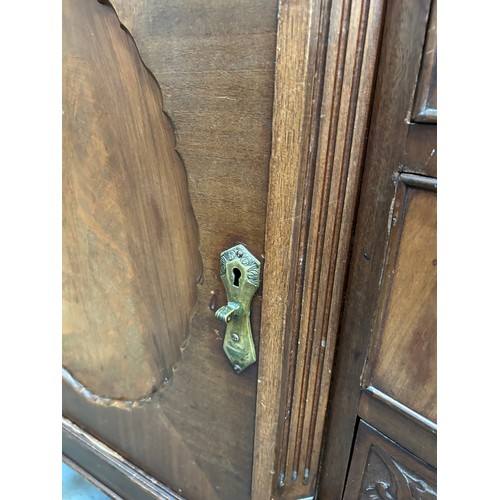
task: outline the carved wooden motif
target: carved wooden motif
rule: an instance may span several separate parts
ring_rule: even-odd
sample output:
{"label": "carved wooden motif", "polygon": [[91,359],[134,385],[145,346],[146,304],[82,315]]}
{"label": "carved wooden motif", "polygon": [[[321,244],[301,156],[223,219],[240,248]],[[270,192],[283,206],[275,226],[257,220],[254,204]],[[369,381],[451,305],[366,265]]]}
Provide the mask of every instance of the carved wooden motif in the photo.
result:
{"label": "carved wooden motif", "polygon": [[437,498],[436,471],[396,444],[391,441],[372,427],[361,420],[353,454],[352,461],[344,497],[345,499],[374,500],[394,500],[398,499],[419,500],[433,500]]}
{"label": "carved wooden motif", "polygon": [[[350,237],[363,156],[384,3],[380,1],[311,2],[306,5],[302,2],[281,2],[280,7],[273,126],[274,136],[270,172],[264,279],[263,323],[259,372],[253,489],[256,498],[309,496],[315,492],[325,413],[347,262]],[[292,88],[289,84],[291,77],[302,84]]]}
{"label": "carved wooden motif", "polygon": [[382,449],[374,445],[370,451],[367,461],[363,483],[359,498],[363,500],[391,500],[399,498],[405,498],[419,500],[428,500],[437,499],[436,484],[429,484],[421,478],[418,474],[402,465]]}

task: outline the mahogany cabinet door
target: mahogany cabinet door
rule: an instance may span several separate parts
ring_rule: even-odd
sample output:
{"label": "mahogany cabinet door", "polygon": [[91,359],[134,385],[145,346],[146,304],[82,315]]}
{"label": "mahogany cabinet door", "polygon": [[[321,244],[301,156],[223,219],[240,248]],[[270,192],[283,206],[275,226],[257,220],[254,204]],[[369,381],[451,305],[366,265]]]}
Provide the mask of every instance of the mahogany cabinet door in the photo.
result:
{"label": "mahogany cabinet door", "polygon": [[[263,262],[276,38],[277,1],[211,2],[114,1],[113,6],[93,0],[63,0],[63,413],[66,419],[64,452],[76,462],[85,459],[77,447],[79,428],[109,447],[126,461],[188,499],[250,498],[257,381],[257,364],[237,375],[222,349],[225,327],[213,315],[228,300],[220,276],[220,252],[240,243]],[[251,316],[255,345],[259,346],[261,290],[253,298]],[[119,493],[130,498],[136,495],[124,487]]]}

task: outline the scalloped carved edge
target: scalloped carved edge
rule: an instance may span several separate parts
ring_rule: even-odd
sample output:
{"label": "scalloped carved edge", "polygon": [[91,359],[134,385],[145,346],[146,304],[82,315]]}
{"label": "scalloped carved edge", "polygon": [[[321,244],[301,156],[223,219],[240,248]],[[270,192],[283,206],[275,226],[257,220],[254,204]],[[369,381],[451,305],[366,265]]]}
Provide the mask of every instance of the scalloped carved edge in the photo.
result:
{"label": "scalloped carved edge", "polygon": [[[173,378],[174,370],[169,379],[165,378],[159,386],[154,387],[147,393],[135,399],[120,399],[94,393],[74,377],[66,367],[62,366],[62,377],[64,382],[88,401],[98,405],[123,409],[127,410],[141,408],[152,401],[155,395],[166,389]],[[115,16],[119,26],[132,41],[137,55],[141,63],[156,86],[160,96],[161,108],[167,125],[166,129],[172,140],[173,145],[179,164],[184,170],[186,183],[185,187],[188,197],[190,196],[187,181],[187,175],[182,157],[178,149],[176,138],[174,131],[174,124],[164,106],[165,101],[161,87],[155,75],[145,63],[134,38],[130,31],[121,21],[115,8],[109,0],[93,0],[98,3],[111,9]],[[189,344],[190,336],[190,328],[185,338],[179,347],[179,355],[175,363],[182,360],[182,354]],[[190,202],[191,214],[188,214],[195,223],[196,238],[199,244],[199,226],[191,203]],[[198,247],[200,273],[196,281],[198,286],[203,280],[203,264],[199,246]],[[196,304],[191,313],[191,319],[196,311],[197,306]]]}

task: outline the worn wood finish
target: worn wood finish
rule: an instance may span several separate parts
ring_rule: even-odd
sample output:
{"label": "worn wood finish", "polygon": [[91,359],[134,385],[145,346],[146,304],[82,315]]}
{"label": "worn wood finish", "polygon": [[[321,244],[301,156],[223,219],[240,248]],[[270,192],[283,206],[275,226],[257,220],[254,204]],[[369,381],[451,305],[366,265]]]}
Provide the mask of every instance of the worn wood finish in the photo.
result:
{"label": "worn wood finish", "polygon": [[422,500],[433,500],[437,498],[437,485],[436,470],[428,466],[363,421],[361,421],[358,429],[354,451],[344,496],[344,500],[370,500],[374,498],[393,499],[399,499],[412,498]]}
{"label": "worn wood finish", "polygon": [[[111,0],[121,22],[133,37],[144,63],[157,79],[162,92],[164,108],[172,121],[176,137],[176,147],[184,162],[188,177],[189,193],[199,228],[203,265],[203,279],[198,288],[200,306],[193,320],[197,328],[209,330],[216,341],[221,342],[223,329],[212,313],[225,302],[225,292],[219,277],[219,256],[222,251],[240,242],[245,244],[256,257],[263,256],[264,248],[269,155],[271,147],[271,127],[277,18],[277,1],[256,0],[211,0],[207,2],[196,0],[169,1],[157,0]],[[261,296],[260,290],[253,301],[252,320],[255,332],[259,333]]]}
{"label": "worn wood finish", "polygon": [[[150,396],[142,399],[142,391],[112,394],[87,385],[88,378],[63,377],[63,414],[116,451],[134,465],[189,498],[250,498],[257,370],[257,365],[236,376],[222,349],[223,327],[214,318],[214,312],[227,298],[218,274],[220,252],[238,242],[246,244],[252,253],[262,259],[266,210],[267,172],[271,140],[271,109],[274,73],[277,4],[265,1],[240,3],[237,7],[227,1],[167,3],[155,1],[116,2],[119,21],[110,6],[91,1],[67,1],[64,28],[86,36],[77,44],[87,51],[97,43],[96,31],[104,25],[106,34],[128,45],[123,50],[111,44],[115,58],[104,71],[95,71],[89,84],[116,77],[112,69],[126,62],[132,52],[135,66],[132,75],[127,74],[123,87],[133,86],[136,73],[147,75],[140,85],[156,99],[130,103],[119,93],[108,98],[123,108],[118,115],[97,114],[98,119],[114,118],[115,138],[110,147],[127,152],[127,141],[142,140],[134,155],[146,153],[163,158],[157,176],[167,176],[168,182],[148,182],[155,174],[155,163],[146,158],[129,166],[138,192],[135,205],[123,205],[124,210],[148,211],[143,197],[156,192],[160,218],[153,207],[151,217],[139,218],[138,228],[154,241],[162,229],[169,246],[174,246],[176,233],[189,240],[189,249],[199,260],[192,259],[181,280],[189,283],[188,276],[197,277],[200,254],[203,262],[203,277],[194,289],[199,301],[189,329],[189,342],[171,367],[172,377]],[[148,265],[164,266],[159,272],[165,279],[161,286],[180,301],[172,277],[169,251],[183,259],[181,248],[175,247],[146,259]],[[176,184],[175,167],[184,165],[177,178],[185,179],[182,194],[193,208],[170,212],[172,191]],[[252,323],[257,345],[260,328],[260,291],[252,305]],[[199,229],[199,240],[191,241],[185,220],[193,214]],[[142,115],[155,128],[144,138],[136,124]],[[95,179],[84,170],[92,167],[101,176],[99,157],[77,174]],[[114,176],[129,157],[108,165]],[[169,302],[152,289],[148,292],[164,308]],[[175,222],[174,229],[160,224],[167,215]],[[164,164],[173,155],[179,154],[183,163]],[[162,110],[166,110],[174,131],[175,143]],[[96,23],[84,32],[73,24],[88,25],[89,19]],[[133,41],[119,26],[120,20],[134,37]],[[134,44],[151,74],[142,67]],[[91,66],[95,61],[78,60],[78,64]],[[107,227],[113,233],[116,216]],[[149,238],[140,238],[141,244],[148,245]],[[82,139],[75,136],[76,149]],[[170,147],[162,150],[163,141]]]}
{"label": "worn wood finish", "polygon": [[437,177],[437,143],[436,126],[432,125],[413,124],[408,124],[406,142],[401,162],[400,171],[418,174],[431,177]]}
{"label": "worn wood finish", "polygon": [[[322,2],[312,0],[306,4],[299,2],[280,2],[276,55],[275,95],[273,117],[274,140],[272,146],[266,230],[266,265],[264,269],[262,334],[260,348],[252,492],[255,498],[271,498],[276,490],[279,474],[277,473],[281,430],[281,426],[285,416],[283,387],[286,383],[287,358],[283,355],[290,349],[290,339],[286,334],[291,317],[293,291],[301,271],[301,261],[295,250],[299,244],[305,245],[299,238],[301,224],[307,220],[303,218],[301,202],[310,186],[310,176],[306,176],[310,146],[315,127],[314,118],[318,114],[312,105],[314,96],[318,99],[319,87],[313,84],[317,68],[321,68],[321,53],[320,32],[324,27],[320,20],[322,10],[327,9]],[[291,79],[298,84],[288,85]]]}
{"label": "worn wood finish", "polygon": [[[309,496],[315,494],[327,397],[336,339],[351,231],[365,141],[384,2],[346,1],[332,4],[312,2],[305,8],[303,4],[284,2],[280,5],[273,130],[274,137],[271,161],[266,240],[266,262],[257,408],[253,494],[257,498]],[[291,76],[301,82],[301,86],[291,87],[289,83]],[[298,193],[291,198],[288,193]]]}
{"label": "worn wood finish", "polygon": [[437,0],[434,0],[432,6],[427,29],[427,35],[419,78],[417,88],[412,116],[412,120],[419,123],[437,123]]}
{"label": "worn wood finish", "polygon": [[[63,418],[62,423],[62,443],[63,459],[69,460],[72,467],[76,462],[87,477],[104,483],[104,492],[113,498],[119,499],[121,498],[148,499],[158,498],[168,500],[182,500],[182,497],[164,486],[155,479],[139,469],[120,455],[67,419]],[[102,489],[102,485],[98,483],[98,487]]]}
{"label": "worn wood finish", "polygon": [[68,371],[90,390],[104,396],[125,400],[133,400],[147,397],[171,376],[173,366],[180,356],[181,347],[189,335],[190,321],[197,299],[196,281],[201,274],[198,231],[189,197],[185,171],[175,150],[172,129],[162,110],[158,86],[141,62],[132,40],[120,27],[112,12],[93,2],[87,7],[83,2],[64,2],[63,73],[63,256],[63,362]]}
{"label": "worn wood finish", "polygon": [[361,394],[358,411],[359,417],[370,423],[390,438],[433,467],[437,468],[437,425],[396,401],[372,387],[367,387]]}
{"label": "worn wood finish", "polygon": [[[369,354],[363,382],[365,386],[373,386],[430,420],[437,423],[437,347],[436,343],[437,303],[437,210],[435,193],[422,188],[408,187],[403,178],[398,184],[391,223],[393,227],[388,251],[374,332],[374,338]],[[418,176],[411,176],[409,182],[418,183]]]}
{"label": "worn wood finish", "polygon": [[393,176],[404,169],[407,162],[411,163],[411,158],[405,157],[405,149],[410,131],[409,121],[424,43],[430,4],[428,0],[416,1],[389,2],[387,6],[368,145],[352,251],[351,270],[348,282],[341,330],[332,379],[328,424],[320,485],[320,496],[326,498],[341,498],[355,430],[361,392],[360,380],[371,337],[381,285],[390,230],[391,210],[395,190]]}

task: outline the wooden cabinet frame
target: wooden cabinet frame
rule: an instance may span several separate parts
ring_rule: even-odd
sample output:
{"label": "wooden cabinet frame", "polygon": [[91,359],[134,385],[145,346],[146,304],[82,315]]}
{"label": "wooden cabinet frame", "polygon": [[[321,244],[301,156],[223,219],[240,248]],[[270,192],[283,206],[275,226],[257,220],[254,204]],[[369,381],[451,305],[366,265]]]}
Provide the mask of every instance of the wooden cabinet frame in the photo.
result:
{"label": "wooden cabinet frame", "polygon": [[384,10],[384,1],[305,2],[301,1],[282,2],[280,6],[277,47],[272,153],[270,166],[264,283],[253,476],[253,498],[284,498],[313,497],[316,490],[327,401],[336,343],[354,219],[365,148]]}
{"label": "wooden cabinet frame", "polygon": [[[385,0],[346,0],[339,2],[328,0],[281,0],[279,4],[272,135],[264,261],[262,323],[260,339],[252,493],[252,498],[313,498],[317,491],[327,403],[333,366],[361,176],[365,151],[385,7]],[[63,453],[99,479],[120,491],[135,490],[137,497],[178,498],[175,494],[107,448],[67,420],[63,418]]]}

